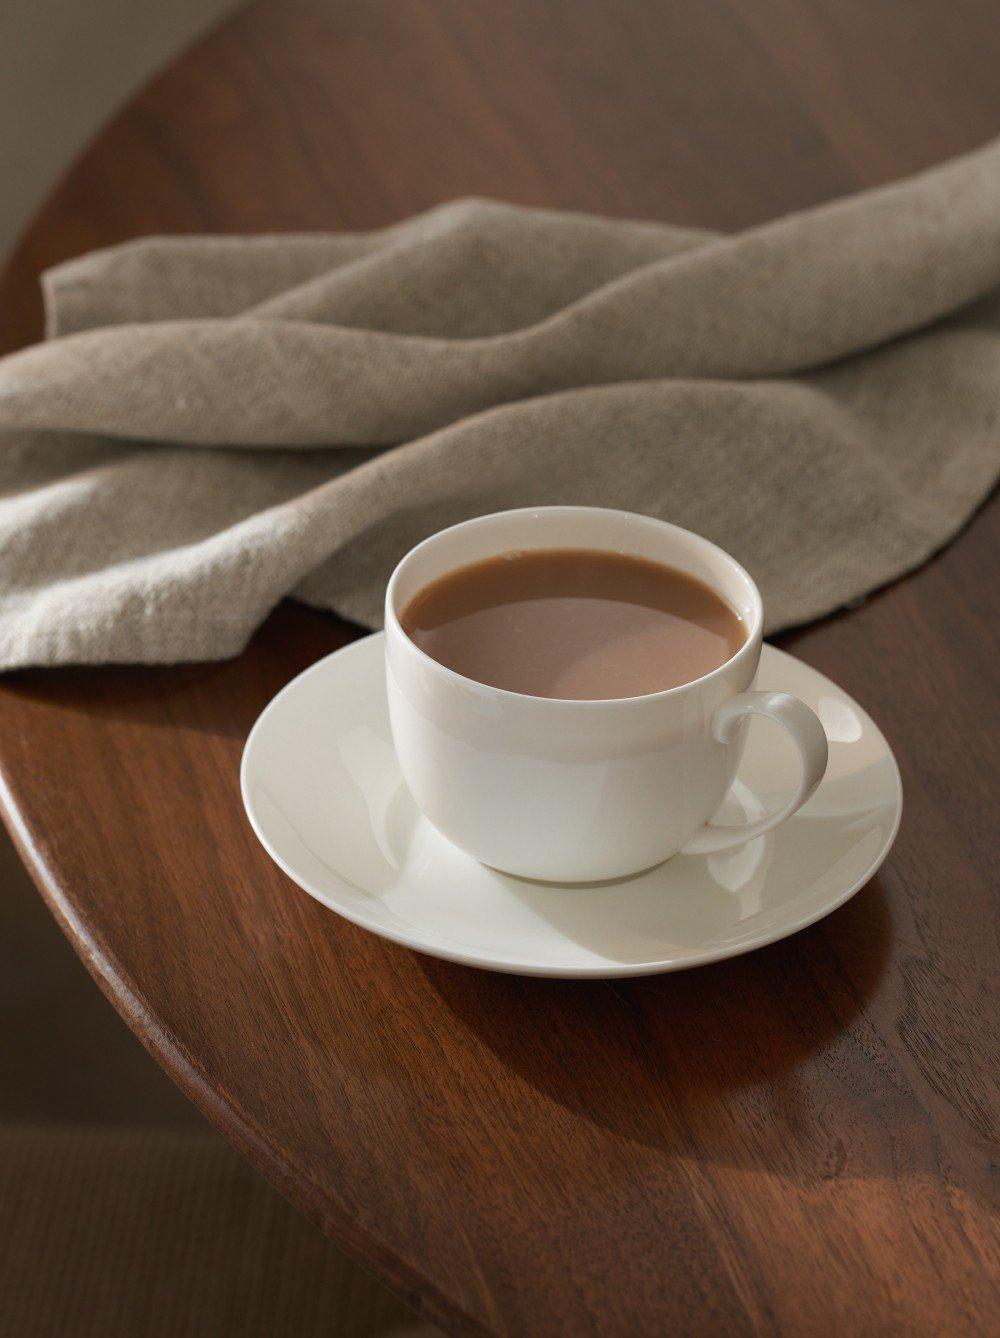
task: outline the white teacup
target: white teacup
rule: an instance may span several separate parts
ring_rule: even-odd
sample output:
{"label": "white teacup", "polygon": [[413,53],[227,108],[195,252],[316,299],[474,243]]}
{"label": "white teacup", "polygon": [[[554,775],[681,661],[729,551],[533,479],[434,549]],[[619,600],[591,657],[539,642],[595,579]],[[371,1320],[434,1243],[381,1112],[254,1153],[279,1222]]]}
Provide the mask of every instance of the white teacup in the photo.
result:
{"label": "white teacup", "polygon": [[[769,831],[795,813],[817,788],[827,765],[827,740],[817,716],[801,701],[783,692],[752,692],[762,644],[762,601],[753,580],[735,560],[707,540],[671,524],[627,512],[587,507],[557,506],[509,511],[477,518],[441,531],[412,549],[396,568],[387,588],[385,615],[388,700],[393,736],[403,776],[419,809],[452,842],[488,866],[527,878],[568,882],[615,879],[653,866],[676,854],[726,850]],[[452,570],[511,550],[588,548],[652,559],[699,578],[740,614],[747,632],[746,642],[724,665],[690,683],[648,695],[608,700],[548,699],[503,690],[468,679],[431,659],[403,632],[398,615],[423,587]],[[772,717],[788,732],[801,754],[802,779],[784,807],[756,822],[734,827],[708,825],[733,781],[743,747],[742,721],[754,714]]]}

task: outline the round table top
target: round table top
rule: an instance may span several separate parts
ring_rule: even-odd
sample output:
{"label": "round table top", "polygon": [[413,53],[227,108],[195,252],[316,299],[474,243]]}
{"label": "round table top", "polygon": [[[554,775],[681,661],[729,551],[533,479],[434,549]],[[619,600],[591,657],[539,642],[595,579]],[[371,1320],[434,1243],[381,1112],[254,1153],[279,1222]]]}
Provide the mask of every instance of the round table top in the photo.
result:
{"label": "round table top", "polygon": [[[991,1064],[997,958],[989,936],[996,885],[994,819],[996,649],[984,577],[998,545],[995,505],[931,563],[855,610],[779,639],[863,702],[886,732],[901,763],[908,805],[897,847],[875,880],[829,919],[761,952],[688,973],[613,984],[504,977],[422,957],[338,919],[296,889],[257,845],[238,802],[241,745],[264,703],[297,672],[357,631],[296,604],[280,606],[238,660],[197,666],[39,671],[8,676],[0,688],[0,765],[5,816],[45,897],[101,986],[171,1075],[277,1187],[388,1284],[449,1331],[548,1334],[987,1332],[998,1319],[989,1266],[998,1246],[988,1167],[998,1119]],[[921,168],[995,134],[1000,116],[1000,32],[989,4],[850,6],[827,0],[578,0],[262,1],[238,14],[173,65],[104,131],[37,216],[0,280],[0,341],[10,349],[39,335],[38,272],[65,257],[142,233],[370,228],[468,193],[730,229]]]}

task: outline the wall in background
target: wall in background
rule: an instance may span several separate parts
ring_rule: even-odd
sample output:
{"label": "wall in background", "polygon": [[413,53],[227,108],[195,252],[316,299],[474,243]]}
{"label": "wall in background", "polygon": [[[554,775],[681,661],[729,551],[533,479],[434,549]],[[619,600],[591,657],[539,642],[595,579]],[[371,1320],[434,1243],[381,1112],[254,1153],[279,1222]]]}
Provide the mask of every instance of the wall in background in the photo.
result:
{"label": "wall in background", "polygon": [[57,178],[110,116],[175,54],[239,4],[240,0],[0,0],[0,259],[6,253]]}

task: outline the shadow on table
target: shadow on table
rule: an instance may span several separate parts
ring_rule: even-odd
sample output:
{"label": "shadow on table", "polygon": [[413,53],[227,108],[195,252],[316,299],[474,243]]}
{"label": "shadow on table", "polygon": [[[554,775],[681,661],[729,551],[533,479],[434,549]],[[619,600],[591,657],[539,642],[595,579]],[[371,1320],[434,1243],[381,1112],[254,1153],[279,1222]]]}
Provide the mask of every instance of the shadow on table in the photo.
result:
{"label": "shadow on table", "polygon": [[30,706],[93,719],[94,723],[111,722],[117,726],[164,726],[242,743],[262,709],[283,686],[319,659],[367,633],[365,629],[347,623],[332,615],[290,600],[282,601],[254,634],[243,654],[228,660],[162,665],[86,665],[23,670],[2,676],[3,691]]}
{"label": "shadow on table", "polygon": [[879,1153],[871,1138],[856,1137],[859,1115],[849,1088],[855,1087],[858,1104],[880,1100],[879,1086],[900,1097],[876,1059],[880,1040],[864,1015],[884,973],[892,931],[886,895],[877,876],[857,897],[821,923],[752,954],[687,971],[614,982],[564,981],[497,975],[426,958],[420,965],[447,1008],[492,1051],[504,1068],[571,1114],[623,1139],[703,1161],[763,1167],[810,1179],[842,1173],[845,1143],[852,1147],[848,1173],[873,1170],[857,1158]]}

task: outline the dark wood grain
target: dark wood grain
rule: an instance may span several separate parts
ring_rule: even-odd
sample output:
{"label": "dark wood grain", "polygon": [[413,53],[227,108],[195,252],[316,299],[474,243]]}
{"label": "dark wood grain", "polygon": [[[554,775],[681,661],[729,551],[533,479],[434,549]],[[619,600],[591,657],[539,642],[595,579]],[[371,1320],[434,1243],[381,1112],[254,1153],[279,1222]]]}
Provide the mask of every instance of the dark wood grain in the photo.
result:
{"label": "dark wood grain", "polygon": [[[5,815],[46,898],[102,987],[179,1084],[294,1202],[422,1311],[454,1331],[518,1334],[984,1333],[997,1328],[998,1239],[990,1165],[997,1146],[996,1039],[997,507],[991,508],[934,562],[858,609],[780,640],[859,698],[883,726],[900,759],[908,804],[898,845],[877,879],[829,920],[757,954],[685,974],[611,985],[504,978],[423,958],[343,923],[296,890],[258,848],[241,812],[236,775],[243,738],[267,699],[298,670],[355,635],[354,629],[292,604],[277,610],[241,658],[225,665],[34,672],[8,676],[0,690],[0,757]],[[734,228],[926,165],[1000,131],[1000,32],[994,4],[826,0],[686,0],[682,3],[426,0],[298,4],[269,0],[242,13],[163,76],[109,127],[44,207],[1,279],[0,340],[11,348],[38,334],[37,273],[59,259],[136,234],[168,231],[371,227],[464,193]]]}

